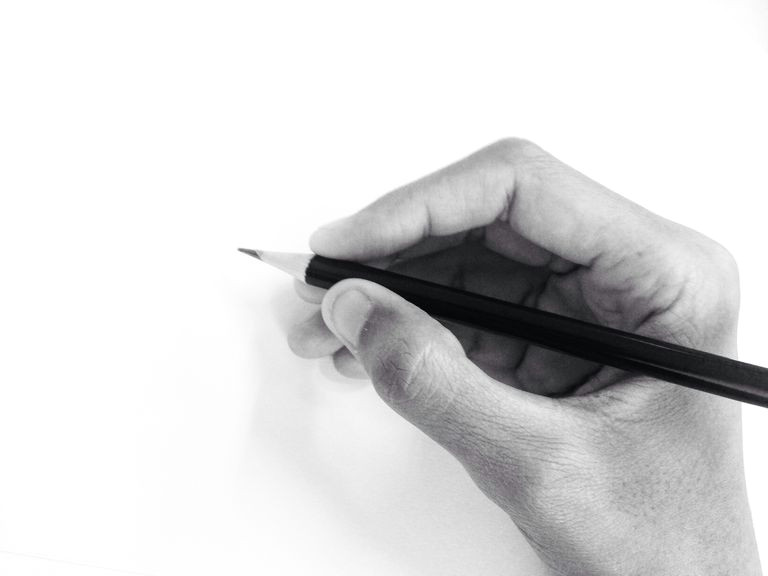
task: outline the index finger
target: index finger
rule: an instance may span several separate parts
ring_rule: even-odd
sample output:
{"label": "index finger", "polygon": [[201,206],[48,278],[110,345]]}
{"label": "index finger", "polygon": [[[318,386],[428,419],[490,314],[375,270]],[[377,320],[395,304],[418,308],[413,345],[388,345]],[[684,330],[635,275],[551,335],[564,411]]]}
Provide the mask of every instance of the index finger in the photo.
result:
{"label": "index finger", "polygon": [[352,216],[317,230],[309,241],[314,252],[330,257],[357,260],[367,260],[384,257],[415,246],[428,238],[452,235],[490,224],[498,220],[506,221],[513,232],[533,244],[574,263],[590,267],[597,259],[610,255],[620,257],[655,240],[661,218],[623,197],[609,190],[561,162],[534,144],[523,140],[506,139],[487,147],[458,162],[384,196]]}

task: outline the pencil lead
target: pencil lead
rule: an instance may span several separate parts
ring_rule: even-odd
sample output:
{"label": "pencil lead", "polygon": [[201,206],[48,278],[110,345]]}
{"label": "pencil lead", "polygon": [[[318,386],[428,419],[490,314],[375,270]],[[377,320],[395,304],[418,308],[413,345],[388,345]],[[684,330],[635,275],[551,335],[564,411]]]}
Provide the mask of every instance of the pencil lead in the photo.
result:
{"label": "pencil lead", "polygon": [[238,251],[251,256],[260,260],[262,259],[262,251],[243,248],[238,248]]}

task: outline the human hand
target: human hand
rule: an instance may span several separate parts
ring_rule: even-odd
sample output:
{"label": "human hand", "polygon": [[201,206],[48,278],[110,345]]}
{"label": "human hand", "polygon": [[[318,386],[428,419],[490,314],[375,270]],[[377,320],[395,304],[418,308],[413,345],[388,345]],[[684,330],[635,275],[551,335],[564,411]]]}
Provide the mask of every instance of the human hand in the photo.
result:
{"label": "human hand", "polygon": [[[438,321],[379,285],[350,278],[325,291],[297,283],[297,291],[305,299],[322,305],[315,315],[288,334],[291,348],[304,358],[333,354],[337,368],[348,375],[367,373],[384,401],[448,450],[462,463],[478,486],[511,517],[543,560],[558,574],[760,574],[743,474],[740,409],[736,402],[528,345],[524,342]],[[694,231],[653,214],[585,177],[527,141],[504,139],[451,166],[386,195],[358,213],[316,231],[309,242],[316,253],[329,257],[377,263],[399,272],[549,311],[719,354],[735,356],[739,277],[732,257],[720,245]]]}

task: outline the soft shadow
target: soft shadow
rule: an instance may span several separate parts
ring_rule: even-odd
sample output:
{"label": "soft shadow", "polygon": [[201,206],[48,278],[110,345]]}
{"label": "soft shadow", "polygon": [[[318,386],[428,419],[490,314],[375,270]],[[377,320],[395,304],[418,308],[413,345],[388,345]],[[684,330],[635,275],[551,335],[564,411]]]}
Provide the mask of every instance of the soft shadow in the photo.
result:
{"label": "soft shadow", "polygon": [[[328,392],[305,384],[313,379],[319,361],[327,384],[337,393],[359,395],[361,403],[368,403],[374,392],[368,381],[347,379],[335,372],[329,360],[309,361],[293,358],[285,353],[285,329],[298,319],[310,313],[311,308],[299,303],[288,289],[274,293],[268,305],[284,334],[267,334],[260,329],[254,349],[259,355],[254,385],[259,388],[252,414],[250,446],[256,454],[267,450],[278,457],[284,470],[306,481],[306,489],[333,509],[355,538],[364,540],[371,548],[396,561],[410,572],[431,576],[450,574],[519,575],[533,576],[547,573],[522,536],[503,512],[484,499],[459,464],[422,433],[413,432],[414,442],[398,452],[390,468],[363,498],[347,490],[344,471],[336,468],[317,451],[319,396]],[[302,363],[307,377],[286,379],[280,373],[297,374],[297,363]]]}

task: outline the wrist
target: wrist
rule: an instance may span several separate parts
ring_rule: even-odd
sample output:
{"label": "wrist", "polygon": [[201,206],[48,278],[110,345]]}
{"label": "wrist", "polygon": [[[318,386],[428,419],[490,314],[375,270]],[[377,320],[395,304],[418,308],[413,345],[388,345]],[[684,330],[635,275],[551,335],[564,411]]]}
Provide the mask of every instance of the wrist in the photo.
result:
{"label": "wrist", "polygon": [[[661,427],[665,434],[647,435],[647,422],[626,420],[612,422],[611,430],[621,429],[620,443],[613,434],[594,437],[587,428],[569,431],[567,444],[558,449],[559,457],[548,456],[516,500],[503,503],[544,561],[558,574],[621,575],[757,575],[761,572],[744,477],[739,404],[690,391],[695,402],[676,412],[672,423]],[[655,419],[664,418],[659,408],[652,413]]]}

